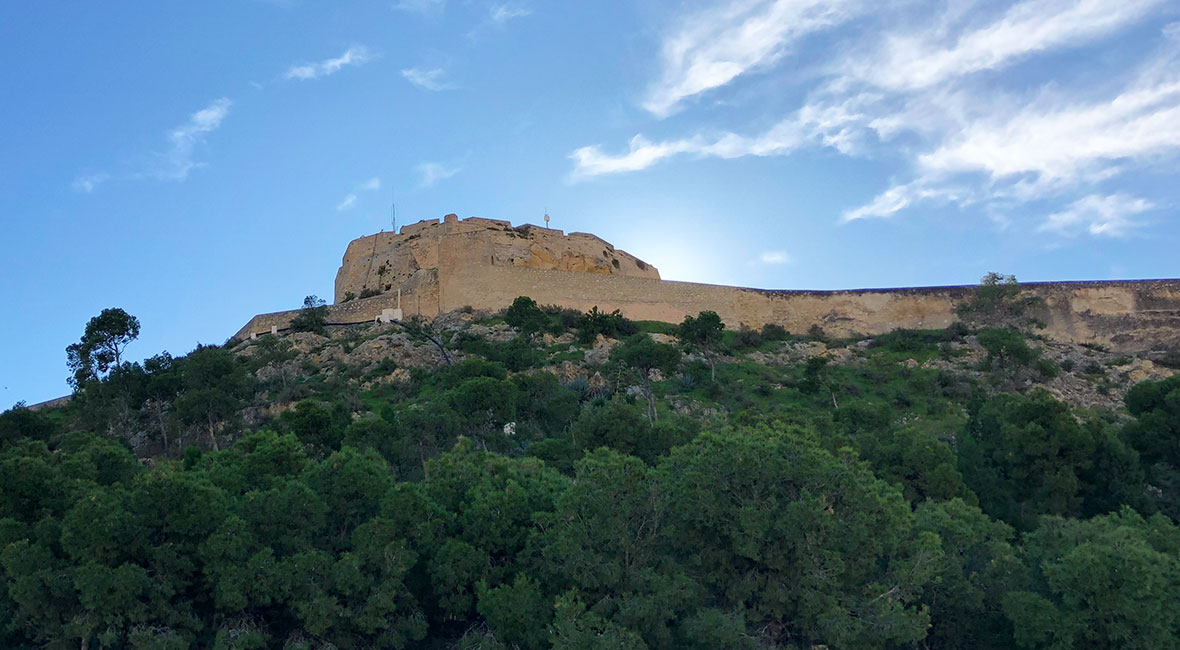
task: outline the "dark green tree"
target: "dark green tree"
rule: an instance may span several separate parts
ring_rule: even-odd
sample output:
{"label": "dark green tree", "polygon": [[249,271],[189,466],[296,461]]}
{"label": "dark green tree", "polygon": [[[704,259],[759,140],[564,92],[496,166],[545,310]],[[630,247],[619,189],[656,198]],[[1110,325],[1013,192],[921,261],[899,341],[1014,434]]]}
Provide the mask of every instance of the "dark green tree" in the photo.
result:
{"label": "dark green tree", "polygon": [[1010,328],[989,328],[980,331],[977,337],[978,342],[988,353],[988,362],[993,364],[998,363],[1000,367],[1027,366],[1038,358],[1040,353],[1028,345],[1024,335],[1017,330]]}
{"label": "dark green tree", "polygon": [[522,333],[531,334],[541,331],[549,325],[549,316],[541,310],[533,299],[526,296],[518,296],[505,313],[505,322],[509,325],[519,329]]}
{"label": "dark green tree", "polygon": [[671,505],[665,523],[676,553],[693,569],[691,575],[708,589],[708,599],[723,609],[743,609],[750,624],[768,631],[764,643],[826,644],[838,648],[877,648],[917,642],[924,637],[929,618],[918,597],[942,559],[937,534],[913,534],[913,514],[897,488],[874,477],[867,465],[850,456],[837,457],[824,450],[804,433],[763,427],[725,435],[703,433],[687,445],[677,448],[659,465],[662,489]]}
{"label": "dark green tree", "polygon": [[930,609],[931,623],[923,647],[949,650],[964,648],[1001,650],[1012,646],[1012,628],[1002,606],[1003,598],[1009,590],[1022,584],[1024,570],[1012,545],[1014,533],[1010,526],[990,518],[977,508],[959,499],[939,502],[925,501],[916,507],[914,531],[916,535],[937,534],[942,553],[935,564],[933,579],[924,586],[919,600]]}
{"label": "dark green tree", "polygon": [[1036,316],[1037,311],[1044,307],[1044,300],[1036,296],[1023,294],[1015,276],[989,272],[981,278],[980,283],[970,298],[956,306],[955,312],[963,322],[973,327],[1014,327],[1022,330],[1045,326]]}
{"label": "dark green tree", "polygon": [[587,345],[592,344],[599,335],[609,338],[618,338],[632,335],[639,331],[635,323],[624,317],[618,309],[611,312],[602,312],[595,306],[580,317],[577,326],[577,337],[580,342]]}
{"label": "dark green tree", "polygon": [[665,373],[671,373],[679,364],[681,355],[679,350],[672,345],[657,343],[648,334],[640,333],[630,337],[612,352],[611,359],[634,370],[641,381],[648,404],[648,418],[654,424],[658,419],[650,378],[652,370],[659,370]]}
{"label": "dark green tree", "polygon": [[72,374],[69,383],[76,389],[81,388],[86,382],[97,379],[122,364],[122,354],[127,345],[138,337],[140,326],[138,319],[119,308],[108,308],[89,320],[80,341],[67,347],[67,365]]}
{"label": "dark green tree", "polygon": [[183,423],[204,428],[211,449],[218,450],[217,433],[224,422],[233,420],[250,390],[251,378],[241,361],[227,350],[213,346],[200,346],[185,358],[181,372],[181,377],[184,393],[175,401],[176,412]]}
{"label": "dark green tree", "polygon": [[1120,437],[1138,453],[1146,475],[1146,480],[1156,495],[1159,508],[1175,520],[1180,521],[1180,376],[1174,376],[1165,380],[1140,382],[1131,388],[1125,399],[1127,409],[1136,419],[1124,427]]}
{"label": "dark green tree", "polygon": [[297,315],[292,319],[290,327],[293,332],[309,332],[323,335],[329,312],[326,302],[314,295],[310,295],[304,298],[303,306]]}
{"label": "dark green tree", "polygon": [[829,365],[830,361],[827,357],[814,356],[807,359],[804,367],[802,379],[799,383],[799,390],[806,394],[818,394],[822,389],[828,392],[834,409],[839,409],[839,404],[836,397],[836,386],[832,378],[832,371]]}
{"label": "dark green tree", "polygon": [[605,634],[636,635],[650,648],[684,647],[674,643],[674,624],[693,612],[702,590],[671,561],[664,532],[668,506],[663,487],[656,479],[655,473],[636,458],[599,448],[578,462],[574,480],[557,500],[555,512],[540,516],[538,542],[544,583],[552,589],[567,590],[562,598],[574,598],[586,608],[573,616],[559,604],[556,625],[561,647],[603,647],[574,644],[572,639],[581,639],[591,629]]}
{"label": "dark green tree", "polygon": [[1024,531],[1035,527],[1037,516],[1044,514],[1075,516],[1080,514],[1086,488],[1085,475],[1093,463],[1101,441],[1096,432],[1080,424],[1068,406],[1041,389],[1025,395],[1000,394],[974,407],[960,447],[959,467],[967,484],[978,496],[981,510]]}
{"label": "dark green tree", "polygon": [[1033,574],[1030,589],[1012,591],[1004,598],[1004,610],[1014,626],[1016,644],[1023,648],[1061,650],[1084,648],[1111,650],[1173,648],[1180,644],[1180,610],[1175,606],[1180,599],[1180,528],[1161,514],[1146,519],[1129,509],[1083,521],[1046,516],[1038,528],[1024,539],[1025,562]]}
{"label": "dark green tree", "polygon": [[303,400],[295,405],[293,409],[283,412],[280,417],[281,423],[302,441],[309,444],[313,444],[324,450],[335,450],[339,448],[346,428],[352,421],[351,412],[341,403],[329,404],[312,400]]}
{"label": "dark green tree", "polygon": [[[967,487],[960,472],[954,450],[939,436],[948,433],[936,425],[932,428],[919,421],[898,427],[881,427],[857,438],[857,446],[862,456],[873,464],[875,473],[878,477],[899,485],[908,501],[920,503],[928,499],[943,501],[958,497],[974,504],[977,498]],[[851,410],[846,408],[839,413]]]}
{"label": "dark green tree", "polygon": [[677,329],[677,335],[683,343],[699,348],[709,363],[711,374],[711,380],[715,380],[715,361],[713,355],[713,349],[721,340],[724,330],[724,325],[716,312],[710,311],[701,311],[696,318],[687,315]]}

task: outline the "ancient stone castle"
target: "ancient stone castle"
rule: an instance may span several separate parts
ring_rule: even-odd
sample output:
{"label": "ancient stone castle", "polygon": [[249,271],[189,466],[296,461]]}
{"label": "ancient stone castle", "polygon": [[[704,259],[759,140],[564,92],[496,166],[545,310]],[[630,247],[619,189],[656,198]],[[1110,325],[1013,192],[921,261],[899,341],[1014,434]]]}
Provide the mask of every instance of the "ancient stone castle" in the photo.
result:
{"label": "ancient stone castle", "polygon": [[[344,324],[420,315],[428,317],[465,306],[492,311],[506,307],[518,296],[528,296],[540,303],[580,309],[619,310],[628,318],[678,322],[705,309],[717,312],[730,327],[778,324],[793,332],[804,332],[816,324],[830,335],[877,334],[900,328],[944,328],[956,320],[954,306],[973,297],[974,286],[824,291],[754,289],[662,280],[654,267],[589,233],[570,233],[529,225],[514,227],[507,221],[478,218],[459,219],[453,214],[403,227],[398,233],[378,233],[351,241],[336,277],[334,299],[328,322]],[[1180,280],[1026,283],[1022,289],[1045,299],[1043,336],[1062,341],[1103,344],[1128,353],[1180,347]],[[235,336],[241,338],[286,329],[298,310],[256,315]]]}

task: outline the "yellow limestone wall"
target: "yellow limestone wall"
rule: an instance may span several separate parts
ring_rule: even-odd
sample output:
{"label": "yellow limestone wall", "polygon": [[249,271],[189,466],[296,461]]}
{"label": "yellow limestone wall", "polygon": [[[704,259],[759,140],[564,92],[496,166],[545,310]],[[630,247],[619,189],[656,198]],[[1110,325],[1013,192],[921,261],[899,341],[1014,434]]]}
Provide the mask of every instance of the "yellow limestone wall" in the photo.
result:
{"label": "yellow limestone wall", "polygon": [[[526,295],[541,303],[580,309],[619,310],[629,318],[675,322],[704,310],[716,311],[729,327],[778,324],[795,333],[819,324],[830,335],[877,334],[900,328],[943,328],[955,321],[954,306],[972,297],[975,287],[945,287],[824,291],[775,291],[660,280],[655,268],[591,235],[568,234],[533,227],[514,230],[507,222],[482,219],[458,220],[449,214],[443,223],[425,222],[406,227],[397,235],[386,233],[358,239],[350,244],[337,277],[337,301],[347,291],[358,293],[367,277],[372,287],[374,264],[385,263],[392,289],[378,296],[331,305],[330,323],[373,321],[382,309],[396,306],[396,287],[401,285],[403,312],[428,316],[462,307],[493,310],[507,307],[517,296]],[[1134,352],[1180,345],[1180,280],[1038,283],[1021,285],[1024,290],[1044,298],[1046,303],[1044,336],[1061,341],[1102,343],[1121,351]],[[298,310],[256,316],[236,334],[239,338],[285,328]]]}

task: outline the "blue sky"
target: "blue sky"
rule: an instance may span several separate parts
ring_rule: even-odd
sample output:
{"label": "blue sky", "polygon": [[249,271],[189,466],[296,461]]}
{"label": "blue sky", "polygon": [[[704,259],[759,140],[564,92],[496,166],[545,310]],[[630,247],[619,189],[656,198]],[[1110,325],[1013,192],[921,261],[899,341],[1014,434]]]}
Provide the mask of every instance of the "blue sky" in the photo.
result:
{"label": "blue sky", "polygon": [[842,288],[973,283],[990,269],[1033,280],[1177,277],[1180,236],[1180,5],[1168,0],[900,0],[751,0],[566,3],[514,0],[107,2],[84,2],[0,3],[0,292],[5,306],[0,325],[0,406],[66,394],[65,349],[101,309],[118,305],[140,318],[143,329],[129,356],[187,352],[198,342],[222,342],[255,313],[297,307],[307,293],[330,297],[335,271],[349,239],[388,227],[391,196],[402,224],[449,213],[537,223],[547,208],[557,229],[593,232],[659,267],[664,278],[774,288]]}

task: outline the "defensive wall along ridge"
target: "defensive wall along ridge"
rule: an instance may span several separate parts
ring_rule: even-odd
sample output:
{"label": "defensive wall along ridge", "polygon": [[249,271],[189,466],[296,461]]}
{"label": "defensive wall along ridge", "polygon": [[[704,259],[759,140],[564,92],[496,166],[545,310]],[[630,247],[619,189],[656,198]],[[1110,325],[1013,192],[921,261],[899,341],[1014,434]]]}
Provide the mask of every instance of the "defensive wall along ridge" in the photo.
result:
{"label": "defensive wall along ridge", "polygon": [[[562,232],[528,225],[513,228],[507,221],[449,216],[442,221],[429,220],[403,227],[400,232],[365,236],[350,242],[335,280],[335,303],[329,307],[329,323],[370,322],[393,313],[428,316],[464,307],[491,310],[507,307],[517,296],[526,295],[541,303],[579,309],[618,310],[629,318],[675,322],[704,310],[715,310],[730,327],[777,324],[798,333],[817,325],[830,335],[879,334],[899,328],[943,328],[956,321],[955,306],[973,297],[975,286],[823,291],[801,290],[768,290],[660,280],[658,269],[590,234]],[[1102,343],[1122,352],[1139,352],[1180,348],[1180,280],[1039,283],[1021,284],[1023,290],[1045,300],[1038,315],[1047,325],[1041,333],[1054,340],[1082,343]],[[241,338],[286,329],[298,310],[256,315],[235,336]]]}

